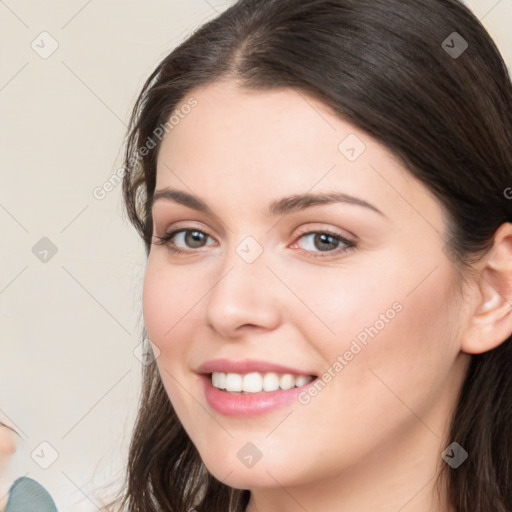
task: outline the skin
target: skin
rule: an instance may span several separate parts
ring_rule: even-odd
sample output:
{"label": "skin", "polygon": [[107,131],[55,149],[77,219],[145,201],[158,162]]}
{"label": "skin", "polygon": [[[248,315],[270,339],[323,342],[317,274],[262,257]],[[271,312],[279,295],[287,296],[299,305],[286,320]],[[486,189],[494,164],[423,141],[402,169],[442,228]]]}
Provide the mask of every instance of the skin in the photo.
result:
{"label": "skin", "polygon": [[[214,214],[204,213],[162,198],[153,204],[154,234],[161,236],[177,227],[203,231],[209,236],[201,247],[179,235],[173,240],[185,253],[173,254],[166,245],[151,246],[144,283],[144,315],[149,337],[160,351],[157,363],[165,388],[180,419],[210,473],[227,485],[252,491],[247,511],[322,512],[371,510],[425,512],[450,510],[443,499],[435,499],[434,478],[443,463],[440,454],[448,446],[447,427],[472,354],[492,349],[512,331],[507,294],[510,287],[510,224],[503,225],[492,254],[476,270],[487,279],[474,279],[466,286],[466,301],[462,301],[454,265],[443,250],[446,227],[440,202],[380,144],[331,112],[321,102],[289,89],[260,92],[239,88],[233,81],[194,90],[198,105],[166,135],[159,150],[156,191],[167,187],[191,193],[205,201]],[[350,346],[355,337],[396,303],[403,307],[306,406],[296,401],[256,418],[226,417],[208,406],[195,369],[211,358],[262,359],[322,375]],[[270,202],[297,193],[343,191],[372,204],[385,215],[357,205],[337,204],[318,206],[276,218],[265,213]],[[355,249],[334,253],[345,244],[336,242],[328,249],[298,230],[321,232],[326,228],[358,243]],[[352,163],[337,148],[349,134],[356,134],[367,149]],[[249,234],[264,250],[253,263],[244,262],[235,249]],[[263,457],[248,469],[236,455],[248,441],[257,446]]]}
{"label": "skin", "polygon": [[7,503],[7,494],[6,496],[7,489],[5,486],[5,475],[9,461],[16,450],[15,433],[10,429],[5,426],[0,424],[0,510],[4,510]]}

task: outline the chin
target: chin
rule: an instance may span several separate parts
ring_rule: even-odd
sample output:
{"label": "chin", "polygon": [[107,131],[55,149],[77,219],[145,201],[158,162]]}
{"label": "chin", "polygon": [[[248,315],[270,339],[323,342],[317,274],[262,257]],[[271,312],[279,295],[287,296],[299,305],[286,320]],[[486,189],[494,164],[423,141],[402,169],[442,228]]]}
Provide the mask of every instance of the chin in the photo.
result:
{"label": "chin", "polygon": [[[246,467],[236,456],[229,459],[217,457],[212,453],[206,460],[202,458],[203,462],[207,469],[217,480],[230,487],[238,489],[272,488],[281,486],[293,486],[300,482],[296,481],[296,475],[290,474],[289,468],[286,472],[281,462],[274,464],[268,460],[264,463],[264,457],[258,461],[251,467]],[[288,464],[288,468],[293,467],[294,464]]]}
{"label": "chin", "polygon": [[[246,469],[236,468],[227,469],[227,471],[215,471],[221,468],[212,468],[211,471],[208,467],[208,471],[218,480],[222,483],[230,487],[237,489],[244,489],[267,488],[275,487],[279,486],[278,482],[282,483],[282,478],[270,471],[267,473],[263,467],[258,470],[254,468]],[[270,476],[271,475],[275,476],[275,479]]]}

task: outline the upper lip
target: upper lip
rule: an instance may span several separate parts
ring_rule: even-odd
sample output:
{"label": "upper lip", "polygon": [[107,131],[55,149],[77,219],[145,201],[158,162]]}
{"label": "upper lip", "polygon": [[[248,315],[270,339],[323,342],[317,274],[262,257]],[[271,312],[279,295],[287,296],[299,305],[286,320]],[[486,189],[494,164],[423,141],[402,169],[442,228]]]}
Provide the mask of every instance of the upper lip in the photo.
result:
{"label": "upper lip", "polygon": [[233,373],[244,374],[255,372],[265,373],[270,372],[285,374],[287,373],[297,375],[314,376],[314,374],[308,371],[304,371],[281,365],[261,360],[249,359],[242,360],[214,359],[201,364],[196,371],[200,374],[209,374],[213,372]]}

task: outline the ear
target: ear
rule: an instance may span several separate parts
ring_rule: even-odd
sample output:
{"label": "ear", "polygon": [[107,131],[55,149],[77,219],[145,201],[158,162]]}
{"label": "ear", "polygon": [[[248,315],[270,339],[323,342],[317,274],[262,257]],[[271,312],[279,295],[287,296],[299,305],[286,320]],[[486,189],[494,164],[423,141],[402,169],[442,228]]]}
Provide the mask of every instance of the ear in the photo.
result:
{"label": "ear", "polygon": [[498,346],[508,338],[512,332],[512,223],[503,223],[494,234],[494,244],[482,261],[478,265],[481,269],[477,282],[478,290],[476,308],[472,314],[471,323],[462,340],[461,350],[470,354],[477,354],[489,351]]}

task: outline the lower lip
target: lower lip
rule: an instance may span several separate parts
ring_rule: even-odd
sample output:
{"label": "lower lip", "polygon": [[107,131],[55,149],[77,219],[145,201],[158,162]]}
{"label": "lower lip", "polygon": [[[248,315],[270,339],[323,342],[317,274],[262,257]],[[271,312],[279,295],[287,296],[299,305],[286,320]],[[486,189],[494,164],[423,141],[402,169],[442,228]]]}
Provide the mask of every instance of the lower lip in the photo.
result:
{"label": "lower lip", "polygon": [[228,416],[232,416],[251,417],[270,412],[292,401],[309,386],[313,384],[317,379],[299,387],[295,387],[288,390],[279,390],[268,392],[249,393],[245,394],[229,392],[214,387],[211,381],[210,375],[200,375],[206,398],[209,404],[213,409],[222,414]]}

